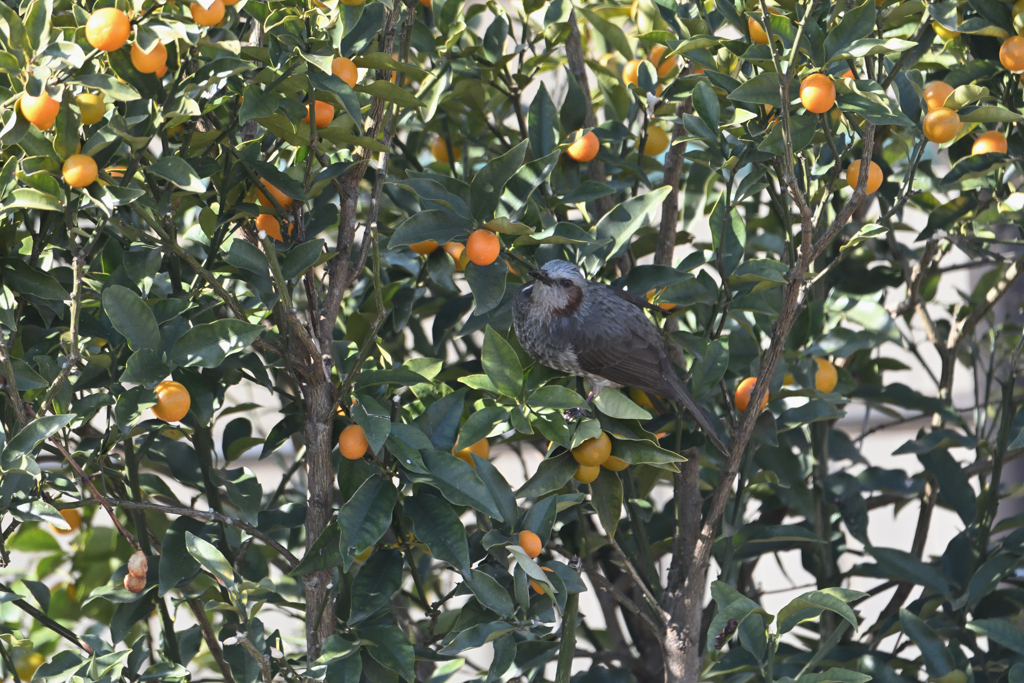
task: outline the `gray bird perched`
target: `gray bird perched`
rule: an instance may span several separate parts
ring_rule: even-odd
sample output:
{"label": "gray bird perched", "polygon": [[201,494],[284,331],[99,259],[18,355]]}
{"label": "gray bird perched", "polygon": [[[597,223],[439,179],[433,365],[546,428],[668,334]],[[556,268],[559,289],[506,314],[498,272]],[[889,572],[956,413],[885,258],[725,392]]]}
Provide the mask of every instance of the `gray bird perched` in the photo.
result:
{"label": "gray bird perched", "polygon": [[584,377],[591,382],[594,396],[606,387],[633,387],[680,403],[690,412],[718,449],[727,454],[728,449],[710,419],[697,403],[679,377],[668,355],[660,331],[643,313],[640,306],[646,302],[615,287],[587,280],[577,266],[562,260],[554,260],[529,273],[535,280],[522,286],[514,298],[514,327],[520,343],[532,358],[555,370]]}

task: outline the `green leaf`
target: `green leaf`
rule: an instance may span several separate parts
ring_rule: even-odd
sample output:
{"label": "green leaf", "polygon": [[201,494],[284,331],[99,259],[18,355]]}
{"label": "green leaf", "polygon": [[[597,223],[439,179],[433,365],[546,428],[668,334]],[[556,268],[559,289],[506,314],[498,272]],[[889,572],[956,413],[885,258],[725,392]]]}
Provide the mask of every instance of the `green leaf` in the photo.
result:
{"label": "green leaf", "polygon": [[530,498],[543,496],[561,488],[572,479],[577,470],[578,464],[568,452],[557,456],[543,460],[534,474],[516,493],[517,498]]}
{"label": "green leaf", "polygon": [[470,221],[450,211],[438,209],[427,209],[413,214],[397,228],[388,243],[388,249],[406,246],[429,240],[433,240],[440,244],[466,237],[473,226]]}
{"label": "green leaf", "polygon": [[842,51],[833,55],[828,59],[828,63],[851,59],[858,59],[868,56],[883,54],[887,55],[905,52],[917,47],[918,43],[895,38],[887,39],[872,39],[868,38],[855,41]]}
{"label": "green leaf", "polygon": [[202,193],[206,189],[199,177],[188,163],[179,157],[175,156],[164,156],[155,163],[147,168],[150,173],[169,181],[181,189],[191,192]]}
{"label": "green leaf", "polygon": [[900,608],[900,620],[904,633],[917,645],[920,650],[929,674],[932,679],[941,678],[955,669],[955,664],[952,656],[942,639],[921,619],[905,608]]}
{"label": "green leaf", "polygon": [[534,409],[547,408],[557,410],[565,410],[573,408],[586,408],[587,404],[583,397],[573,390],[563,386],[550,384],[543,386],[531,394],[527,402]]}
{"label": "green leaf", "polygon": [[866,0],[865,2],[846,12],[838,26],[829,31],[824,43],[825,59],[829,59],[847,49],[856,41],[869,35],[874,28],[876,8],[875,3],[870,0]]}
{"label": "green leaf", "polygon": [[729,359],[729,351],[728,340],[720,338],[711,341],[704,353],[702,358],[695,360],[690,370],[691,378],[691,389],[694,397],[699,398],[705,395],[715,387],[723,377],[728,367]]}
{"label": "green leaf", "polygon": [[231,503],[241,511],[244,519],[252,525],[258,525],[258,516],[262,494],[262,489],[255,475],[248,469],[243,467],[229,470],[212,470],[211,474],[214,482],[225,489]]}
{"label": "green leaf", "polygon": [[57,280],[50,275],[42,272],[19,259],[6,258],[2,260],[3,268],[2,272],[4,285],[19,294],[36,296],[42,299],[58,301],[69,301],[70,296]]}
{"label": "green leaf", "polygon": [[780,107],[780,85],[778,74],[771,72],[764,72],[746,81],[728,95],[728,99],[738,102],[761,105],[770,105],[776,108]]}
{"label": "green leaf", "polygon": [[444,655],[454,655],[466,650],[480,647],[486,643],[498,638],[515,629],[510,624],[500,621],[474,625],[459,632],[446,644],[438,651]]}
{"label": "green leaf", "polygon": [[727,199],[724,189],[710,214],[709,222],[712,232],[713,244],[716,251],[720,256],[725,275],[730,276],[735,272],[743,256],[746,240],[746,225],[736,208],[730,209],[729,214],[725,215],[725,208],[727,204]]}
{"label": "green leaf", "polygon": [[984,636],[998,644],[1011,650],[1017,654],[1024,656],[1024,633],[1014,624],[1005,618],[992,618],[988,619],[976,619],[968,623],[965,627]]}
{"label": "green leaf", "polygon": [[521,167],[525,156],[528,140],[523,140],[506,153],[491,160],[475,175],[470,187],[470,207],[473,217],[479,220],[487,220],[493,217],[505,186]]}
{"label": "green leaf", "polygon": [[484,371],[497,389],[504,395],[514,398],[518,396],[522,390],[523,376],[523,370],[518,358],[512,346],[493,329],[488,325],[486,329],[481,358]]}
{"label": "green leaf", "polygon": [[398,491],[390,481],[386,481],[378,476],[370,476],[359,488],[349,501],[342,506],[338,518],[338,525],[341,531],[339,546],[343,555],[346,570],[351,564],[353,556],[372,546],[384,535],[391,523],[393,509],[398,499]]}
{"label": "green leaf", "polygon": [[474,468],[450,453],[429,449],[421,452],[424,463],[431,475],[429,482],[439,490],[443,496],[454,504],[470,506],[495,519],[500,519],[501,515],[492,497],[488,488],[476,473]]}
{"label": "green leaf", "polygon": [[530,106],[527,119],[531,152],[535,158],[543,157],[551,153],[557,145],[560,134],[558,123],[558,112],[545,86],[542,82]]}
{"label": "green leaf", "polygon": [[693,105],[695,110],[703,122],[712,130],[717,130],[721,116],[718,96],[710,85],[703,80],[698,82],[693,91]]}
{"label": "green leaf", "polygon": [[[885,573],[893,578],[913,584],[921,585],[943,596],[949,595],[949,584],[945,576],[937,569],[923,562],[910,553],[893,548],[870,547],[869,552],[877,561],[880,567]],[[945,672],[937,675],[944,675]]]}
{"label": "green leaf", "polygon": [[76,416],[72,413],[63,415],[53,415],[37,418],[23,428],[8,441],[0,455],[0,470],[26,469],[26,460],[35,454],[43,442],[73,421]]}
{"label": "green leaf", "polygon": [[409,642],[401,628],[393,625],[365,627],[358,629],[358,634],[366,643],[367,651],[373,659],[386,668],[398,674],[407,681],[412,681],[416,680],[414,669],[415,655],[413,645]]}
{"label": "green leaf", "polygon": [[407,108],[416,108],[424,106],[422,102],[409,92],[393,83],[383,80],[376,80],[367,84],[357,84],[354,89],[357,92],[361,92],[396,104],[400,107]]}
{"label": "green leaf", "polygon": [[652,418],[651,414],[631,400],[617,389],[603,389],[593,400],[593,405],[602,413],[611,417],[619,419],[648,420]]}
{"label": "green leaf", "polygon": [[440,497],[428,494],[422,489],[404,501],[403,506],[405,514],[412,519],[414,530],[417,540],[426,544],[435,558],[449,563],[457,569],[465,576],[470,576],[471,564],[466,532],[458,516],[448,503]]}
{"label": "green leaf", "polygon": [[290,576],[299,576],[343,565],[346,569],[351,566],[353,553],[346,553],[341,544],[341,532],[338,520],[332,520],[321,533],[312,546],[308,548],[302,559],[290,572]]}
{"label": "green leaf", "polygon": [[358,403],[351,408],[350,413],[355,422],[363,428],[371,450],[374,454],[379,454],[391,431],[391,420],[389,412],[374,399],[361,393],[358,397]]}
{"label": "green leaf", "polygon": [[466,579],[467,584],[482,605],[503,617],[509,618],[513,616],[515,609],[512,599],[507,590],[501,586],[496,579],[484,572],[474,569]]}
{"label": "green leaf", "polygon": [[186,530],[185,535],[185,545],[188,552],[197,562],[214,575],[221,585],[229,588],[234,586],[234,571],[231,565],[219,550],[211,544]]}
{"label": "green leaf", "polygon": [[119,380],[123,383],[131,383],[149,385],[157,383],[167,377],[170,373],[170,368],[160,360],[155,350],[148,348],[143,348],[132,354],[127,361],[126,369]]}
{"label": "green leaf", "polygon": [[145,349],[158,350],[162,342],[155,316],[144,300],[132,291],[119,285],[110,285],[103,291],[102,298],[103,308],[115,329],[127,339],[129,347],[134,351]]}
{"label": "green leaf", "polygon": [[483,315],[500,305],[505,291],[508,269],[504,260],[500,259],[489,265],[481,266],[471,262],[465,268],[466,281],[473,293],[476,310],[475,315]]}
{"label": "green leaf", "polygon": [[171,355],[173,362],[185,367],[202,367],[211,368],[218,367],[227,356],[244,350],[259,336],[263,329],[260,325],[252,325],[236,319],[223,319],[213,322],[196,325],[183,334],[175,343]]}
{"label": "green leaf", "polygon": [[642,440],[614,439],[612,455],[632,464],[646,464],[672,471],[677,471],[675,463],[687,461],[683,456],[664,449],[650,441]]}
{"label": "green leaf", "polygon": [[500,512],[501,518],[506,524],[514,525],[519,512],[511,486],[497,468],[488,460],[473,454],[476,473],[485,484]]}
{"label": "green leaf", "polygon": [[297,278],[316,263],[324,252],[324,240],[316,239],[295,246],[288,251],[281,263],[282,274],[286,280],[293,280]]}
{"label": "green leaf", "polygon": [[601,472],[596,480],[590,484],[592,493],[592,502],[602,526],[610,537],[614,536],[621,516],[623,497],[622,481],[616,473],[601,467]]}
{"label": "green leaf", "polygon": [[967,123],[986,123],[1009,122],[1016,122],[1024,119],[1024,115],[1017,113],[1005,108],[996,106],[980,106],[967,111],[963,111],[959,112],[961,121]]}
{"label": "green leaf", "polygon": [[846,591],[842,589],[824,589],[805,593],[787,604],[778,614],[778,627],[780,635],[790,631],[801,622],[818,618],[823,611],[831,611],[838,615],[856,629],[858,622],[854,610],[845,603],[851,600],[868,595],[857,591]]}
{"label": "green leaf", "polygon": [[59,212],[63,211],[63,205],[61,199],[51,194],[30,188],[20,188],[12,191],[10,196],[14,199],[8,206],[8,208],[16,208],[33,209],[43,211],[52,211]]}
{"label": "green leaf", "polygon": [[844,245],[840,246],[840,253],[858,246],[866,241],[883,237],[887,232],[886,227],[873,223],[867,223],[861,227],[855,235]]}
{"label": "green leaf", "polygon": [[605,40],[609,47],[613,47],[617,51],[627,60],[632,59],[635,51],[622,29],[617,25],[603,18],[595,12],[587,9],[580,8],[580,11],[587,20]]}
{"label": "green leaf", "polygon": [[355,123],[357,130],[363,130],[363,119],[356,92],[346,83],[332,73],[322,73],[314,71],[308,73],[309,81],[315,89],[330,92],[340,100],[345,110]]}
{"label": "green leaf", "polygon": [[348,624],[354,625],[370,617],[383,608],[389,607],[392,597],[402,589],[404,561],[401,552],[394,550],[381,550],[372,554],[361,568],[352,585],[352,604]]}
{"label": "green leaf", "polygon": [[200,564],[190,555],[186,546],[186,534],[198,536],[203,532],[205,526],[201,521],[186,517],[180,517],[173,522],[165,533],[162,541],[159,565],[159,583],[158,596],[162,597],[171,590],[192,580],[200,570]]}
{"label": "green leaf", "polygon": [[130,85],[121,81],[109,74],[84,74],[68,82],[83,86],[84,88],[98,90],[114,100],[127,102],[141,99],[138,91]]}
{"label": "green leaf", "polygon": [[659,207],[671,190],[667,185],[627,200],[619,204],[601,218],[594,229],[598,241],[609,240],[611,247],[599,247],[594,250],[596,254],[606,259],[614,258],[624,250],[629,241],[636,232]]}
{"label": "green leaf", "polygon": [[509,421],[509,410],[502,406],[489,406],[471,413],[459,433],[456,450],[462,450],[468,448],[482,439],[489,436],[496,426]]}

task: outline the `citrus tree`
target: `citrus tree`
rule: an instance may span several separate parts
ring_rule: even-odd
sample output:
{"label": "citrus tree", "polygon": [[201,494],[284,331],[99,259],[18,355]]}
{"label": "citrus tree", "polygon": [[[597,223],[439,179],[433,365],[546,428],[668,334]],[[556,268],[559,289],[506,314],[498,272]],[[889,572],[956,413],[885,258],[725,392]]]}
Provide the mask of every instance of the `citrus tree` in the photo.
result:
{"label": "citrus tree", "polygon": [[[13,681],[529,680],[600,681],[794,680],[800,683],[1022,680],[1024,647],[1016,572],[1024,546],[1017,516],[997,523],[1005,463],[1024,453],[1021,366],[1020,298],[1008,297],[1022,270],[1022,7],[993,0],[822,3],[813,0],[607,3],[312,0],[161,2],[30,0],[0,4],[0,360],[3,435],[0,480],[0,661]],[[558,257],[579,265],[587,276],[644,297],[695,397],[722,426],[727,452],[714,448],[690,417],[659,397],[608,389],[587,405],[584,382],[533,362],[511,331],[511,300],[531,269]],[[761,559],[796,549],[816,585],[773,615],[759,604]],[[867,513],[917,502],[912,547],[890,547]],[[917,421],[921,429],[891,456],[868,465],[862,452],[869,433]],[[937,506],[955,511],[962,525],[940,558],[923,554]],[[544,453],[522,486],[509,486],[510,461]],[[879,418],[856,433],[836,426],[851,407]],[[255,456],[279,467],[279,483],[263,488],[252,471]],[[976,275],[969,290],[948,284],[965,267]],[[870,594],[848,588],[851,576],[876,580]],[[910,369],[924,379],[909,386],[892,373]]]}

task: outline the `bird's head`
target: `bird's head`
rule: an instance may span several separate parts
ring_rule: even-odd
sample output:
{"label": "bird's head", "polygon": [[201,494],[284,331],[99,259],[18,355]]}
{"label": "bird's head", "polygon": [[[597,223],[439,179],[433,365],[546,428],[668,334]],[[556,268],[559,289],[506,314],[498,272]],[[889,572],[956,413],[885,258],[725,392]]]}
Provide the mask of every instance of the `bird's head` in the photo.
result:
{"label": "bird's head", "polygon": [[545,264],[542,268],[530,271],[529,275],[535,278],[531,300],[535,305],[557,315],[571,315],[577,311],[584,302],[588,282],[578,267],[563,260],[553,260]]}

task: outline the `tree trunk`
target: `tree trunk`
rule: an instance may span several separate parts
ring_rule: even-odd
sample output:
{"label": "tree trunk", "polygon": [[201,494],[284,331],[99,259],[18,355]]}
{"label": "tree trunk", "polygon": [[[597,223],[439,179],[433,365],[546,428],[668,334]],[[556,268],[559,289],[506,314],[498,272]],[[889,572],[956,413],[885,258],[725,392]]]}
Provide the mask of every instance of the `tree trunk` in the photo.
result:
{"label": "tree trunk", "polygon": [[691,454],[690,458],[680,465],[680,472],[674,476],[677,533],[667,589],[662,599],[668,622],[662,640],[666,683],[697,683],[701,662],[700,649],[703,608],[706,579],[706,567],[701,567],[696,561],[696,550],[702,528],[702,498],[700,490],[699,458]]}
{"label": "tree trunk", "polygon": [[[307,552],[321,535],[331,518],[333,510],[334,470],[331,459],[334,400],[332,386],[326,377],[321,377],[305,387],[305,409],[304,437],[306,449],[305,458],[307,477],[307,514],[305,522]],[[334,630],[335,621],[334,604],[331,593],[333,570],[327,569],[305,575],[304,582],[306,602],[306,638],[309,660],[318,657],[323,643]]]}

